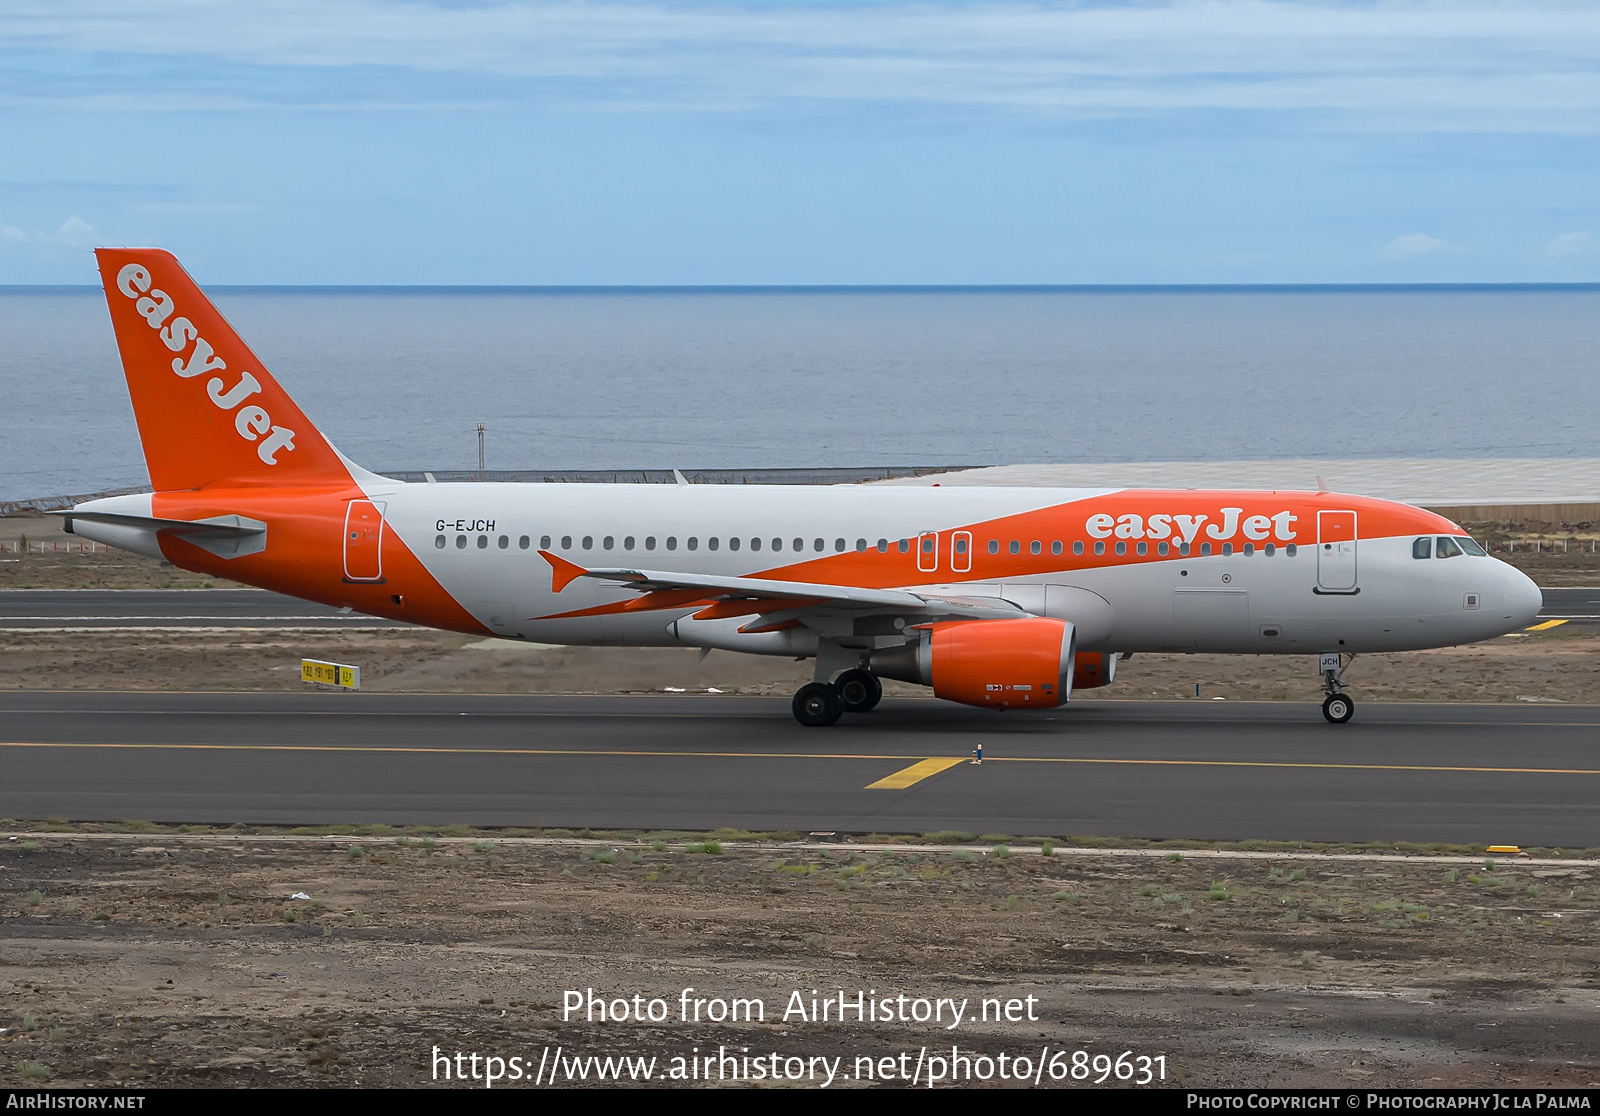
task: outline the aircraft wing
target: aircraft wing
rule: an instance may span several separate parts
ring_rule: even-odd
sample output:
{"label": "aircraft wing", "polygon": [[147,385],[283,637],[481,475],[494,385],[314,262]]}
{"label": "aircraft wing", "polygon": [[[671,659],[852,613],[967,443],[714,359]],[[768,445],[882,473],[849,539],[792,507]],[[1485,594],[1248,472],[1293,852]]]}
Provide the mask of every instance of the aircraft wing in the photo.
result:
{"label": "aircraft wing", "polygon": [[540,551],[553,568],[552,588],[559,592],[579,576],[617,582],[645,594],[670,594],[671,603],[698,601],[748,602],[747,606],[725,608],[719,614],[732,615],[776,611],[792,614],[815,608],[861,612],[897,611],[935,617],[989,618],[1016,617],[1029,615],[1009,602],[993,597],[917,593],[900,589],[877,589],[819,583],[622,568],[584,568],[546,551]]}

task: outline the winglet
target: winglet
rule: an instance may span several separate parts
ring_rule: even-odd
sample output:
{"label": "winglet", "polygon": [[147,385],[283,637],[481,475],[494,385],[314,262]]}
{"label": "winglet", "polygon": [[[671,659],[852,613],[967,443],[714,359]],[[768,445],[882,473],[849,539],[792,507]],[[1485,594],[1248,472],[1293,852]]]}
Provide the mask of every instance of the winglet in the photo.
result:
{"label": "winglet", "polygon": [[552,591],[559,594],[575,579],[585,575],[588,571],[584,568],[545,550],[540,550],[539,554],[549,563],[552,569]]}

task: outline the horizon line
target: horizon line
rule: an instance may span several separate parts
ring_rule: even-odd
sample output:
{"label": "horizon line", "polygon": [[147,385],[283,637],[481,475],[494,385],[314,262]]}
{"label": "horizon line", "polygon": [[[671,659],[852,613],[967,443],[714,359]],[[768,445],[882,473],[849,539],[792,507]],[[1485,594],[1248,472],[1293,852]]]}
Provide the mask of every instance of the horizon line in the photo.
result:
{"label": "horizon line", "polygon": [[[206,283],[207,290],[267,292],[428,293],[783,293],[1075,293],[1298,292],[1555,291],[1600,291],[1600,281],[1356,282],[1126,283],[1046,283],[856,284],[842,283],[786,284],[436,284],[307,283],[259,284]],[[100,284],[17,284],[0,284],[0,292],[56,292],[102,291]]]}

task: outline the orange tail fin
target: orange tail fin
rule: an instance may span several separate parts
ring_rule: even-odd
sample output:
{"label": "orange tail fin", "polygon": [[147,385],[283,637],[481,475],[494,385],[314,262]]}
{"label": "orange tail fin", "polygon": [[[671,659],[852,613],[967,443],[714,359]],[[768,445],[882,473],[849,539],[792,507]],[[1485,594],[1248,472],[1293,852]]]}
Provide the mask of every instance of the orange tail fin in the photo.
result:
{"label": "orange tail fin", "polygon": [[103,249],[95,251],[151,479],[156,492],[202,488],[211,484],[279,486],[350,482],[352,471],[215,308],[171,253],[158,249]]}

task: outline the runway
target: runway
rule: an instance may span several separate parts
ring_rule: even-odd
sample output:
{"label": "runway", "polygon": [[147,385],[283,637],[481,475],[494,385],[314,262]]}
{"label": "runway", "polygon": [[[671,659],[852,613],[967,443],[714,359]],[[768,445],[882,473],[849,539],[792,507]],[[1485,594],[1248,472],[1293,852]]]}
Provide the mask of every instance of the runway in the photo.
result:
{"label": "runway", "polygon": [[[1364,705],[1349,726],[1329,726],[1313,703],[1087,702],[1045,715],[997,714],[929,701],[898,700],[824,730],[804,730],[790,719],[787,700],[693,695],[631,697],[15,692],[0,694],[0,816],[17,819],[308,824],[362,823],[923,833],[944,830],[1019,835],[1224,839],[1502,843],[1573,848],[1600,845],[1600,706]],[[967,762],[981,741],[984,764]]]}
{"label": "runway", "polygon": [[90,629],[205,628],[343,629],[355,627],[407,627],[398,623],[255,589],[92,590],[0,590],[0,629],[73,630]]}
{"label": "runway", "polygon": [[[406,627],[398,622],[351,613],[261,590],[218,589],[210,590],[0,590],[0,629],[76,630],[86,628],[285,628],[342,629],[354,627]],[[1600,588],[1546,588],[1541,618],[1586,622],[1600,621]]]}

